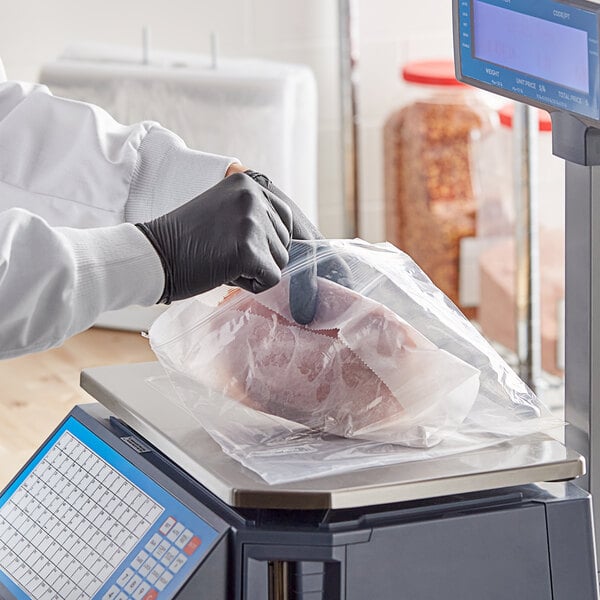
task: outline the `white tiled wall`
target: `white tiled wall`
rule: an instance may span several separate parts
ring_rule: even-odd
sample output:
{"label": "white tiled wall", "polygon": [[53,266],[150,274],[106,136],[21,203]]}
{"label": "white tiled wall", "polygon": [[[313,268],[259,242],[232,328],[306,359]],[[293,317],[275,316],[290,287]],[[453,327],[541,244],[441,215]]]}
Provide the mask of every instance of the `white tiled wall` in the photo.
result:
{"label": "white tiled wall", "polygon": [[[140,44],[142,26],[150,25],[154,47],[168,50],[205,53],[209,51],[209,36],[211,29],[218,33],[221,52],[229,56],[249,55],[307,64],[314,69],[319,88],[319,188],[321,229],[330,237],[342,236],[342,181],[340,147],[339,88],[337,0],[229,0],[225,2],[210,0],[98,0],[87,2],[72,0],[19,0],[0,0],[0,51],[10,78],[36,80],[41,64],[56,57],[67,44],[85,41],[125,45]],[[362,237],[375,241],[383,238],[383,204],[381,127],[387,115],[407,93],[398,78],[398,66],[407,60],[451,55],[450,0],[358,0],[360,45],[360,85],[359,89],[362,223]]]}

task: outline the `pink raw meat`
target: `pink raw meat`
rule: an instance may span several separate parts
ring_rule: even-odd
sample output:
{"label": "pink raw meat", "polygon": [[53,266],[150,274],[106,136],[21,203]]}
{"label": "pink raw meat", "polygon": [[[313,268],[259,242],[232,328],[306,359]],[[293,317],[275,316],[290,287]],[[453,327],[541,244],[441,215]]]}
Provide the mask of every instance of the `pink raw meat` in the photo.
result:
{"label": "pink raw meat", "polygon": [[[459,419],[464,418],[474,400],[478,383],[478,372],[435,346],[386,307],[329,281],[319,280],[319,308],[314,321],[308,326],[296,325],[289,312],[287,281],[258,296],[236,291],[228,295],[202,335],[211,348],[218,347],[200,373],[195,372],[193,376],[212,389],[222,390],[224,394],[254,409],[337,435],[428,446],[428,436],[438,425],[445,426],[450,420],[444,408],[433,416],[429,413],[467,380],[475,380],[475,395],[460,393],[461,399],[447,402],[455,408],[460,404]],[[384,428],[386,433],[378,438],[377,431]]]}
{"label": "pink raw meat", "polygon": [[[229,372],[226,394],[253,408],[313,427],[345,435],[372,423],[398,414],[403,410],[389,389],[361,359],[340,341],[338,329],[315,329],[300,326],[259,302],[260,297],[247,296],[236,303],[233,310],[244,314],[244,326],[237,330],[235,340],[220,357],[218,373]],[[337,293],[340,302],[345,302],[344,294]]]}

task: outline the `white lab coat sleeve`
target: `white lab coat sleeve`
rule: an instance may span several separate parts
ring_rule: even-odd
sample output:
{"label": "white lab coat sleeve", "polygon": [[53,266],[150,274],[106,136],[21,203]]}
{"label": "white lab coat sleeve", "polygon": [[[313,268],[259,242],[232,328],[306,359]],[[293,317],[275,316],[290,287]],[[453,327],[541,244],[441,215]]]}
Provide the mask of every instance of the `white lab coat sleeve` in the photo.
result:
{"label": "white lab coat sleeve", "polygon": [[146,121],[129,126],[120,125],[107,113],[94,105],[53,96],[45,86],[9,81],[0,84],[0,211],[15,207],[24,208],[44,218],[51,226],[94,227],[148,220],[169,211],[206,190],[223,178],[227,169],[236,159],[188,149],[179,137],[152,121]]}
{"label": "white lab coat sleeve", "polygon": [[45,86],[8,81],[0,84],[0,358],[8,358],[60,345],[68,337],[90,326],[101,312],[121,308],[131,304],[152,305],[160,298],[164,284],[164,274],[158,256],[144,235],[132,223],[148,220],[171,210],[217,183],[236,159],[190,150],[177,135],[150,121],[130,126],[121,125],[96,106],[52,96]]}
{"label": "white lab coat sleeve", "polygon": [[164,286],[164,276],[159,257],[143,234],[132,223],[102,228],[84,229],[52,227],[40,217],[22,209],[11,209],[0,213],[0,359],[43,350],[59,345],[70,336],[92,325],[101,311],[122,308],[131,304],[151,305],[158,301]]}

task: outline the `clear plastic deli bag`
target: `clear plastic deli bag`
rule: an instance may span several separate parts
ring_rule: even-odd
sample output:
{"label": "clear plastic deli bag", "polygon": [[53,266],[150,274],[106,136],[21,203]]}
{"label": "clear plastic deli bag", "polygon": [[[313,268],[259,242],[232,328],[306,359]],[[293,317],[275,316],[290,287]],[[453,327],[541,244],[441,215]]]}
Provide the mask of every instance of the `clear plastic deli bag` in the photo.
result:
{"label": "clear plastic deli bag", "polygon": [[[274,484],[386,464],[434,458],[479,448],[560,425],[470,323],[406,254],[389,244],[372,245],[362,241],[335,240],[326,242],[294,242],[281,284],[259,295],[225,287],[173,306],[156,320],[149,333],[152,348],[166,371],[180,403],[221,446],[226,453]],[[294,319],[290,307],[313,306],[316,291],[316,311],[310,324],[300,325]]]}

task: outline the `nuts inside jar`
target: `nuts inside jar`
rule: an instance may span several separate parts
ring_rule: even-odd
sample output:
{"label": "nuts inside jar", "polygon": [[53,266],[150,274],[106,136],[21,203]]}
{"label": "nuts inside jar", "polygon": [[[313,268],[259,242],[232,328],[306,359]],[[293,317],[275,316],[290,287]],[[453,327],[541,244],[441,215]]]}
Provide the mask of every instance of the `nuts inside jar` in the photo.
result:
{"label": "nuts inside jar", "polygon": [[[486,125],[485,111],[467,103],[437,101],[433,102],[416,102],[392,114],[386,123],[384,131],[386,216],[386,233],[388,240],[410,255],[438,286],[455,304],[459,305],[459,283],[460,239],[476,234],[476,202],[474,197],[470,162],[472,136]],[[474,317],[474,310],[460,307],[468,317]]]}

